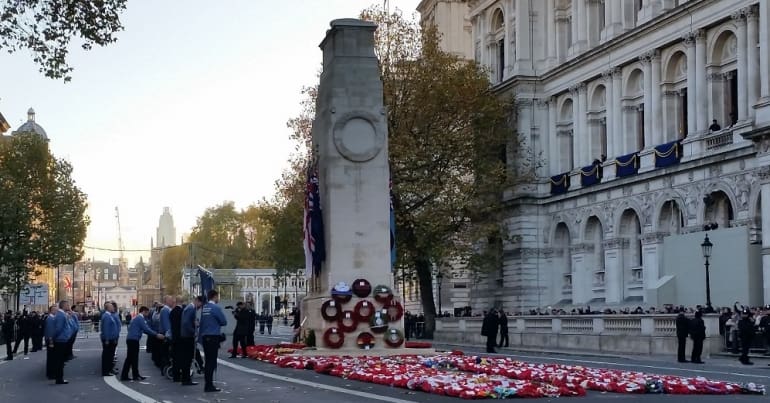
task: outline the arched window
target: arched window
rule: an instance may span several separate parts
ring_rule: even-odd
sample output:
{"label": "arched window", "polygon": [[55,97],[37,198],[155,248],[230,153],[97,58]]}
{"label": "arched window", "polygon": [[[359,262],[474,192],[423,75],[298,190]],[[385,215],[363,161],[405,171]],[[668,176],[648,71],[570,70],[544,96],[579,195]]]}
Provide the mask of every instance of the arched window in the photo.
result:
{"label": "arched window", "polygon": [[644,79],[642,70],[637,68],[632,71],[628,76],[625,87],[625,91],[623,103],[623,114],[625,130],[626,134],[624,140],[624,154],[645,149],[644,116],[644,100],[643,85]]}
{"label": "arched window", "polygon": [[716,38],[711,55],[711,63],[707,73],[710,80],[712,108],[714,115],[711,119],[716,119],[723,128],[729,127],[736,123],[740,117],[738,105],[738,74],[746,74],[737,70],[737,39],[734,33],[730,31],[724,31]]}
{"label": "arched window", "polygon": [[502,9],[498,8],[492,13],[491,28],[491,34],[494,42],[489,44],[489,48],[492,64],[491,66],[495,83],[496,82],[502,82],[505,76],[506,57],[505,38],[505,18]]}

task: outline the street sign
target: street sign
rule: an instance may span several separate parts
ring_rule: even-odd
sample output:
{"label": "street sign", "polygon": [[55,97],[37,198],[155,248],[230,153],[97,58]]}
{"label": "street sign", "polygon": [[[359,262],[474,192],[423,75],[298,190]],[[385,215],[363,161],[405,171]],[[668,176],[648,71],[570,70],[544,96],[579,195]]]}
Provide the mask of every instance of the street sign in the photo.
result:
{"label": "street sign", "polygon": [[21,291],[19,297],[19,305],[40,305],[49,306],[49,290],[47,284],[27,284]]}

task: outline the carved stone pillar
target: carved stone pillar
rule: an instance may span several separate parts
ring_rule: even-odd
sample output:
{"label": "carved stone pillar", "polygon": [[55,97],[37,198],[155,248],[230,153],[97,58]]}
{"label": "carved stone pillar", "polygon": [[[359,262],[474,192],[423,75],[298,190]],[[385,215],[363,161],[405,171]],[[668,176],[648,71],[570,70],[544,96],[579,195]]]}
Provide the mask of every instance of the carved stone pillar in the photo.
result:
{"label": "carved stone pillar", "polygon": [[547,63],[548,67],[552,67],[556,65],[557,60],[556,45],[557,28],[555,23],[556,19],[555,12],[555,2],[550,0],[546,2],[546,32],[548,41],[547,44]]}
{"label": "carved stone pillar", "polygon": [[664,237],[669,235],[668,233],[657,232],[642,235],[642,255],[643,269],[644,299],[645,303],[655,304],[656,302],[648,301],[651,290],[654,295],[658,294],[653,290],[653,286],[659,278],[659,269],[662,264],[663,252],[663,241]]}
{"label": "carved stone pillar", "polygon": [[572,298],[573,304],[586,304],[591,298],[592,277],[591,270],[587,263],[586,257],[590,252],[592,245],[582,244],[575,244],[570,247],[570,253],[572,261]]}
{"label": "carved stone pillar", "polygon": [[[761,204],[762,236],[762,259],[763,281],[763,292],[764,304],[770,304],[770,166],[765,166],[760,169],[759,174],[761,185],[761,194],[760,198]],[[770,146],[770,138],[764,141]]]}
{"label": "carved stone pillar", "polygon": [[560,142],[556,127],[557,115],[557,97],[550,97],[548,103],[549,136],[549,163],[551,175],[555,175],[572,168],[571,167],[567,168],[563,167],[561,163],[561,157]]}
{"label": "carved stone pillar", "polygon": [[581,159],[581,153],[580,153],[582,141],[582,133],[580,133],[580,128],[579,124],[580,118],[580,106],[579,108],[580,101],[578,95],[579,85],[575,85],[569,88],[571,95],[573,110],[572,116],[573,138],[573,152],[572,165],[569,169],[575,168]]}
{"label": "carved stone pillar", "polygon": [[606,303],[620,303],[624,297],[624,286],[621,249],[629,242],[626,239],[614,238],[603,241],[604,256],[605,262],[605,293]]}
{"label": "carved stone pillar", "polygon": [[[608,155],[609,158],[613,158],[627,153],[624,143],[623,116],[621,101],[622,93],[622,76],[620,68],[616,67],[612,69],[612,79],[613,83],[611,95],[611,103],[608,107],[608,110],[612,108],[612,113],[614,117],[611,136],[613,137],[614,151],[613,153]],[[614,7],[619,8],[619,4]]]}
{"label": "carved stone pillar", "polygon": [[662,109],[661,84],[661,62],[660,53],[655,49],[651,55],[651,94],[652,130],[652,146],[662,144],[664,136],[662,122],[662,118],[663,114]]}
{"label": "carved stone pillar", "polygon": [[590,152],[588,137],[587,112],[588,103],[587,100],[587,87],[585,83],[581,83],[578,88],[579,108],[579,115],[577,119],[579,126],[578,136],[576,141],[579,145],[580,151],[580,158],[575,163],[579,166],[587,165],[589,163],[598,156],[594,157],[590,156]]}
{"label": "carved stone pillar", "polygon": [[742,9],[732,14],[732,17],[737,26],[737,44],[738,98],[738,120],[745,120],[748,116],[748,101],[747,90],[748,86],[747,73],[747,23],[745,17],[745,10]]}
{"label": "carved stone pillar", "polygon": [[644,129],[643,127],[645,148],[650,148],[653,144],[653,140],[652,136],[653,128],[652,129],[653,101],[652,90],[653,86],[652,81],[652,52],[646,52],[639,56],[639,58],[643,66],[643,80],[644,102]]}
{"label": "carved stone pillar", "polygon": [[614,83],[612,77],[612,69],[611,69],[602,73],[605,85],[605,108],[606,122],[607,154],[608,159],[617,156],[615,148],[614,127],[615,111],[613,94],[614,96],[613,85]]}
{"label": "carved stone pillar", "polygon": [[759,71],[759,61],[760,57],[759,53],[758,32],[758,14],[756,6],[752,6],[747,9],[746,17],[747,21],[747,66],[748,86],[747,90],[748,104],[748,114],[750,118],[755,118],[755,113],[754,106],[759,98],[759,88],[760,84]]}
{"label": "carved stone pillar", "polygon": [[695,33],[687,33],[683,38],[686,49],[687,67],[687,112],[688,137],[695,137],[691,135],[697,132],[697,123],[696,104],[698,95],[697,91],[696,82],[697,81],[696,74],[697,69],[696,64]]}
{"label": "carved stone pillar", "polygon": [[698,133],[706,133],[710,121],[707,115],[708,111],[708,101],[710,97],[707,90],[708,87],[706,77],[706,36],[704,30],[699,30],[695,32],[695,40],[696,48],[695,53],[696,67],[696,78],[695,82],[697,99],[696,102],[697,128]]}

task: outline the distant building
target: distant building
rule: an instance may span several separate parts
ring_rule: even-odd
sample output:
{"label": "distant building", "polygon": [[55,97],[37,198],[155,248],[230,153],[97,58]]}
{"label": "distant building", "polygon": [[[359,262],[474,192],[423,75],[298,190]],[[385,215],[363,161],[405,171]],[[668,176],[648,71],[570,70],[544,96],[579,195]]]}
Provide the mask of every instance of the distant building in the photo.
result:
{"label": "distant building", "polygon": [[116,286],[112,287],[103,287],[98,290],[101,297],[101,302],[112,301],[116,302],[119,310],[131,310],[133,301],[137,295],[135,287],[129,287]]}
{"label": "distant building", "polygon": [[159,224],[156,231],[156,240],[158,248],[162,248],[176,245],[176,230],[174,226],[173,218],[170,212],[170,207],[164,207],[163,212],[159,219]]}
{"label": "distant building", "polygon": [[473,60],[473,56],[472,25],[469,14],[469,0],[422,0],[417,7],[417,11],[421,14],[421,19],[420,23],[423,27],[434,26],[438,27],[441,35],[440,40],[440,48],[446,52],[467,60]]}

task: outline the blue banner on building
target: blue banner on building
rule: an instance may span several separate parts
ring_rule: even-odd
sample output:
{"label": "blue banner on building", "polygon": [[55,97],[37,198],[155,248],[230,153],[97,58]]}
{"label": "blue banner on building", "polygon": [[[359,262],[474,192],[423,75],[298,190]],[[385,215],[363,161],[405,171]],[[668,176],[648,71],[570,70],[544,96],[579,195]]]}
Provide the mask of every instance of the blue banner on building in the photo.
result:
{"label": "blue banner on building", "polygon": [[681,140],[674,141],[654,147],[655,161],[655,167],[659,168],[666,167],[678,164],[681,158]]}
{"label": "blue banner on building", "polygon": [[616,171],[616,177],[626,177],[635,175],[638,173],[639,165],[639,158],[638,153],[635,152],[633,153],[618,157],[615,159]]}
{"label": "blue banner on building", "polygon": [[550,178],[551,188],[551,194],[554,195],[563,194],[567,192],[569,188],[570,184],[569,172],[553,176]]}

